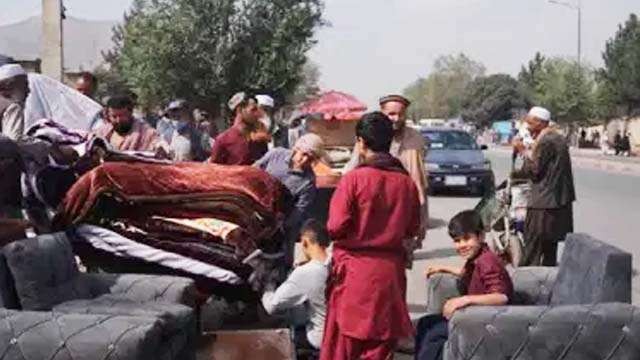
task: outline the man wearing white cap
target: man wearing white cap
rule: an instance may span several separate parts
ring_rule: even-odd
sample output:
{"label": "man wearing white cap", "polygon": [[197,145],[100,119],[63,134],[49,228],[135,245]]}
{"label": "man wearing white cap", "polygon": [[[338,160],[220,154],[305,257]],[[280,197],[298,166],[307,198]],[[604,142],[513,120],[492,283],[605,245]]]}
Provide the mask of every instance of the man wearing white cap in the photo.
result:
{"label": "man wearing white cap", "polygon": [[[569,147],[564,137],[550,126],[551,114],[547,109],[540,107],[532,107],[525,120],[528,129],[535,141],[531,150],[527,153],[522,169],[513,172],[511,177],[529,179],[531,183],[531,196],[527,208],[527,214],[525,222],[525,247],[520,266],[556,266],[558,241],[563,241],[567,233],[573,232],[573,217],[572,204],[576,200]],[[520,153],[525,153],[525,145],[521,142],[516,142],[513,147]]]}
{"label": "man wearing white cap", "polygon": [[293,249],[300,227],[309,217],[310,210],[317,193],[315,182],[315,175],[312,169],[312,164],[322,158],[324,154],[324,146],[323,141],[317,134],[307,134],[299,138],[292,149],[274,148],[253,165],[264,170],[282,182],[293,195],[295,207],[293,211],[287,219],[285,226],[288,240],[285,259],[290,266],[293,261]]}
{"label": "man wearing white cap", "polygon": [[7,64],[0,67],[0,133],[14,140],[20,137],[24,132],[24,112],[25,102],[29,92],[29,87],[27,75],[23,68],[17,64]]}

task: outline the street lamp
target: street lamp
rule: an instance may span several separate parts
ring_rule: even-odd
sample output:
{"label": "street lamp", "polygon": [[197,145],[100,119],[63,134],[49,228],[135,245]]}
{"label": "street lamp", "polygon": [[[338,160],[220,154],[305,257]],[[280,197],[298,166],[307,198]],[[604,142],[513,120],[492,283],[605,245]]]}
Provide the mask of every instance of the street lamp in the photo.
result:
{"label": "street lamp", "polygon": [[578,53],[577,60],[579,66],[581,62],[581,4],[581,0],[579,0],[575,3],[563,1],[555,0],[548,0],[549,2],[557,5],[564,6],[577,11],[578,17],[578,40],[577,49]]}

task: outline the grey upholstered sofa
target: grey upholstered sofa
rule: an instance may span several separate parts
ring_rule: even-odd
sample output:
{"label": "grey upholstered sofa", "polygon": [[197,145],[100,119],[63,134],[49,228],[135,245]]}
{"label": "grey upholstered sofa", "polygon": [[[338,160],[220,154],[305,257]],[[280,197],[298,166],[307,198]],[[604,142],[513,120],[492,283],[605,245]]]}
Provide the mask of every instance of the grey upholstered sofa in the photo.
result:
{"label": "grey upholstered sofa", "polygon": [[[512,274],[515,293],[512,305],[499,307],[472,307],[456,312],[449,324],[449,339],[443,352],[446,360],[461,359],[640,359],[640,308],[630,305],[631,295],[632,259],[630,254],[582,234],[568,234],[559,268],[518,268]],[[428,279],[428,313],[440,313],[444,302],[449,298],[460,295],[457,279],[448,275],[439,274]]]}
{"label": "grey upholstered sofa", "polygon": [[196,317],[192,307],[195,303],[194,285],[191,279],[167,276],[81,273],[78,269],[71,246],[63,232],[13,242],[4,248],[0,257],[0,304],[5,309],[0,309],[0,354],[6,354],[2,359],[194,359],[197,330]]}

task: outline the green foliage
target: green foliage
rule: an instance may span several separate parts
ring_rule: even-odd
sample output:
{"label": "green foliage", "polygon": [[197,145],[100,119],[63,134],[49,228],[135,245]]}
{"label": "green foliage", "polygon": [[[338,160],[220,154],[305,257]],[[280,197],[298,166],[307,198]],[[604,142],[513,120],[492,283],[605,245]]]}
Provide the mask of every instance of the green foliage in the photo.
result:
{"label": "green foliage", "polygon": [[603,57],[606,66],[600,73],[603,86],[599,98],[605,107],[604,113],[610,111],[612,107],[619,107],[625,115],[630,116],[640,113],[640,22],[636,14],[631,14],[624,26],[620,25],[618,30],[614,37],[607,42]]}
{"label": "green foliage", "polygon": [[485,66],[461,53],[457,55],[440,56],[434,63],[433,70],[426,79],[420,78],[410,85],[404,91],[404,95],[412,101],[411,115],[416,119],[425,118],[446,118],[460,115],[463,95],[466,88],[476,77],[484,75],[485,71]]}
{"label": "green foliage", "polygon": [[490,126],[493,121],[512,119],[515,110],[523,109],[529,106],[525,93],[518,81],[509,75],[505,74],[496,74],[486,77],[479,77],[472,81],[465,91],[462,103],[462,116],[465,121],[469,121],[474,123],[480,127]]}
{"label": "green foliage", "polygon": [[294,94],[304,79],[303,69],[307,61],[306,53],[315,43],[313,36],[316,29],[322,24],[323,0],[135,0],[124,24],[114,29],[114,50],[104,56],[114,70],[121,73],[127,84],[139,96],[139,103],[146,106],[159,105],[172,98],[185,98],[216,113],[233,93],[243,90],[269,93],[282,103]]}
{"label": "green foliage", "polygon": [[560,58],[546,59],[537,53],[535,58],[530,62],[528,68],[522,70],[519,76],[520,81],[532,103],[549,109],[557,122],[568,124],[576,122],[587,122],[594,116],[596,99],[596,85],[594,71],[587,66],[581,65],[576,62]]}

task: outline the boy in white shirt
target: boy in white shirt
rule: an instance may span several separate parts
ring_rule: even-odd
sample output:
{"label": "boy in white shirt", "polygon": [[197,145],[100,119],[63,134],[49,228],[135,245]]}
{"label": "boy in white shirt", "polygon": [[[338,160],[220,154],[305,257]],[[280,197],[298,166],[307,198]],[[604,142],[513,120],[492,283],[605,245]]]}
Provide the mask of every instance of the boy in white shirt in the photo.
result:
{"label": "boy in white shirt", "polygon": [[304,328],[295,333],[296,348],[307,348],[320,349],[323,334],[326,310],[325,288],[328,275],[328,257],[326,249],[329,245],[330,240],[325,228],[317,220],[311,219],[304,223],[300,231],[301,243],[305,261],[294,269],[285,282],[274,291],[266,291],[262,298],[262,304],[268,314],[275,314],[287,311],[298,311],[302,308],[306,316]]}

